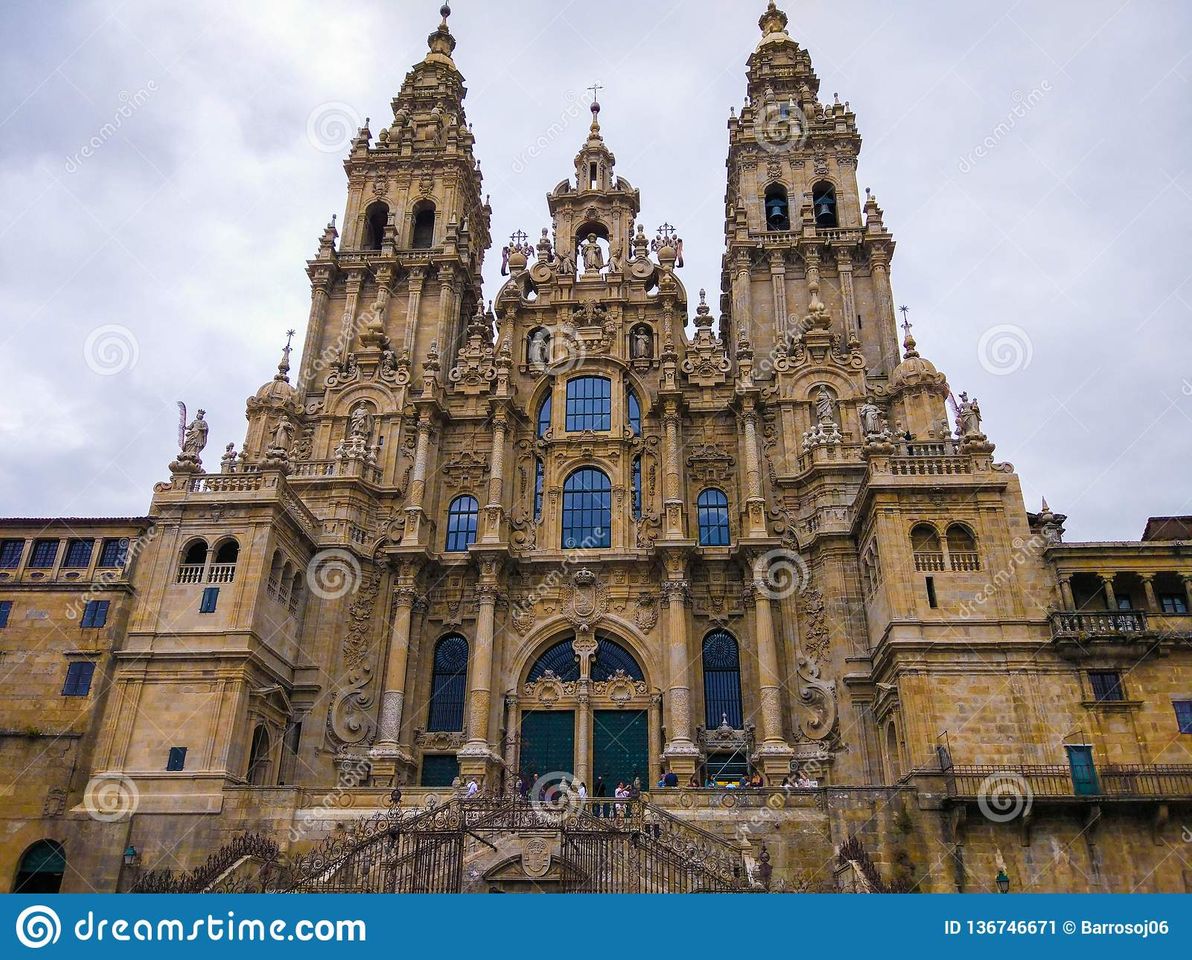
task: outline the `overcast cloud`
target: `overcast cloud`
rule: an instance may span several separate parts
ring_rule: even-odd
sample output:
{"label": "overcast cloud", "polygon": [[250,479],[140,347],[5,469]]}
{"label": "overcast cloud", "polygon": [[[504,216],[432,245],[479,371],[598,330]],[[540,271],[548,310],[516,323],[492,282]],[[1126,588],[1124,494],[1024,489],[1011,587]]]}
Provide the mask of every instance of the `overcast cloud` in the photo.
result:
{"label": "overcast cloud", "polygon": [[[313,111],[374,118],[374,132],[391,117],[389,103],[438,20],[437,3],[6,3],[0,13],[0,378],[0,514],[32,516],[143,514],[176,449],[177,400],[208,410],[210,467],[226,442],[244,439],[244,400],[272,375],[286,328],[304,328],[310,299],[304,266],[326,221],[344,206],[343,150],[307,134]],[[1192,459],[1190,90],[1192,9],[1186,3],[1101,0],[1030,3],[787,0],[791,35],[810,50],[827,100],[835,90],[856,110],[862,135],[861,186],[872,186],[898,242],[893,274],[896,300],[910,306],[920,350],[980,402],[998,457],[1017,466],[1032,510],[1042,495],[1069,516],[1069,539],[1137,539],[1148,515],[1192,513],[1187,471]],[[685,238],[687,289],[719,289],[728,111],[744,99],[744,62],[757,40],[762,2],[488,2],[460,0],[450,18],[499,244],[516,228],[534,235],[549,222],[544,194],[568,173],[586,129],[585,86],[603,83],[601,125],[623,175],[640,188],[647,227],[670,220]],[[484,295],[497,291],[499,257],[490,254]]]}

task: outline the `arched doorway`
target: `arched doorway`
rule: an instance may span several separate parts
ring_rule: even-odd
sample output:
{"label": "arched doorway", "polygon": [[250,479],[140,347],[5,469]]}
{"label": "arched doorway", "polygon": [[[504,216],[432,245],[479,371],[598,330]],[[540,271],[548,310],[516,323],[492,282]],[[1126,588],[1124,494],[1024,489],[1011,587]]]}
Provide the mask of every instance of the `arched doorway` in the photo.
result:
{"label": "arched doorway", "polygon": [[35,843],[26,850],[20,861],[12,892],[28,894],[51,894],[59,892],[65,869],[66,859],[62,845],[56,841],[45,839]]}
{"label": "arched doorway", "polygon": [[540,788],[548,789],[561,779],[583,781],[590,796],[596,796],[599,783],[611,797],[618,783],[631,784],[636,780],[642,788],[649,789],[652,733],[651,701],[643,670],[635,655],[613,636],[601,633],[566,637],[548,646],[531,663],[520,691],[516,769],[528,788],[540,780]]}

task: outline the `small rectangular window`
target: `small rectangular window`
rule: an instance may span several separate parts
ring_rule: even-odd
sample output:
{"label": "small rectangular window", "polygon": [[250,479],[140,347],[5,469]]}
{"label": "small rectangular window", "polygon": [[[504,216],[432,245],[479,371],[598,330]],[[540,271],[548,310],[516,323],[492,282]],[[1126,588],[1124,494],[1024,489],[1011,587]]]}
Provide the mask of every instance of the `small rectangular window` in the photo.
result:
{"label": "small rectangular window", "polygon": [[1132,599],[1128,596],[1120,596],[1116,598],[1117,600],[1117,607],[1119,611],[1133,611]]}
{"label": "small rectangular window", "polygon": [[1090,671],[1089,677],[1095,702],[1120,702],[1125,700],[1122,684],[1121,675],[1116,671]]}
{"label": "small rectangular window", "polygon": [[187,748],[182,746],[170,747],[168,756],[166,770],[170,772],[176,772],[184,770]]}
{"label": "small rectangular window", "polygon": [[53,567],[57,556],[59,544],[59,540],[36,540],[33,546],[28,565],[32,568],[44,569]]}
{"label": "small rectangular window", "polygon": [[219,587],[206,587],[203,591],[199,611],[201,613],[211,613],[216,611],[219,592]]}
{"label": "small rectangular window", "polygon": [[7,627],[12,607],[12,600],[0,600],[0,628]]}
{"label": "small rectangular window", "polygon": [[81,622],[82,628],[96,628],[105,626],[110,602],[106,600],[91,600],[86,603]]}
{"label": "small rectangular window", "polygon": [[62,694],[68,697],[83,697],[88,696],[96,664],[92,661],[76,661],[69,664]]}
{"label": "small rectangular window", "polygon": [[62,567],[69,568],[85,568],[89,566],[94,545],[94,541],[89,539],[78,539],[69,541]]}
{"label": "small rectangular window", "polygon": [[938,604],[935,587],[934,578],[930,576],[925,578],[927,596],[930,608],[934,609],[938,608]]}
{"label": "small rectangular window", "polygon": [[1192,700],[1173,701],[1178,727],[1181,734],[1192,734]]}
{"label": "small rectangular window", "polygon": [[18,567],[22,555],[25,541],[18,539],[5,539],[0,542],[0,568],[11,569]]}
{"label": "small rectangular window", "polygon": [[1164,614],[1177,615],[1183,615],[1188,613],[1186,598],[1177,594],[1164,594],[1159,597],[1161,609]]}
{"label": "small rectangular window", "polygon": [[118,538],[114,539],[104,539],[99,564],[100,568],[123,568],[126,562],[129,543],[128,538]]}

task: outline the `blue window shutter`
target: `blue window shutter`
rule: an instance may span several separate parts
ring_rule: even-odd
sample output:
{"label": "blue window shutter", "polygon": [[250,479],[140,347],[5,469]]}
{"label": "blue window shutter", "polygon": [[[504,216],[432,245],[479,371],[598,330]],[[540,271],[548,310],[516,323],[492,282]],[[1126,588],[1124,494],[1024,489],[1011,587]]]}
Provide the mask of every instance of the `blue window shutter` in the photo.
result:
{"label": "blue window shutter", "polygon": [[211,613],[216,611],[219,592],[219,587],[206,587],[203,591],[199,611],[201,613]]}
{"label": "blue window shutter", "polygon": [[69,664],[62,694],[64,696],[84,697],[88,695],[93,677],[95,666],[94,661],[76,661]]}
{"label": "blue window shutter", "polygon": [[12,607],[12,601],[8,600],[0,601],[0,628],[8,627],[7,626]]}
{"label": "blue window shutter", "polygon": [[105,626],[110,601],[105,600],[91,600],[86,603],[81,623],[83,628],[96,628]]}
{"label": "blue window shutter", "polygon": [[178,746],[170,747],[167,763],[166,770],[172,772],[183,771],[185,764],[185,759],[187,751],[187,747]]}

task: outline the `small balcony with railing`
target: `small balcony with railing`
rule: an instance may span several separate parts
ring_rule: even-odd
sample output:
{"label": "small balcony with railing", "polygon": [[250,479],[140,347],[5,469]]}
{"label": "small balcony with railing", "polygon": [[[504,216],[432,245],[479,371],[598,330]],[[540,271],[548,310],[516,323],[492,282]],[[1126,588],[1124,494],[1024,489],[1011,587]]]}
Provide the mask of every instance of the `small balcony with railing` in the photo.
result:
{"label": "small balcony with railing", "polygon": [[1069,654],[1084,654],[1107,648],[1139,648],[1140,653],[1161,645],[1166,649],[1192,641],[1192,582],[1188,577],[1170,572],[1150,573],[1067,573],[1060,571],[1059,582],[1064,608],[1050,614],[1052,638],[1058,649]]}

